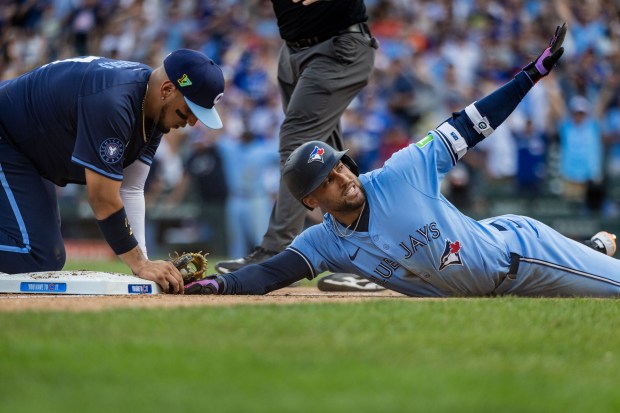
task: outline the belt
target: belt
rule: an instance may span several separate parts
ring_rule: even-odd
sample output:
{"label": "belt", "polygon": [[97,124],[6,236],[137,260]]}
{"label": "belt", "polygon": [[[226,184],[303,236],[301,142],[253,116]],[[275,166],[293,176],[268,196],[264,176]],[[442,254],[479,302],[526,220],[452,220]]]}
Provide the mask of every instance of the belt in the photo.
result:
{"label": "belt", "polygon": [[520,261],[522,257],[518,254],[514,253],[510,253],[510,264],[509,271],[505,274],[500,275],[494,290],[491,294],[496,294],[495,292],[502,284],[507,279],[512,281],[516,280],[520,264]]}
{"label": "belt", "polygon": [[511,253],[510,256],[510,264],[509,271],[506,276],[508,278],[512,280],[516,279],[516,276],[519,268],[521,256],[520,255],[515,253]]}
{"label": "belt", "polygon": [[333,33],[325,34],[306,38],[298,39],[294,41],[286,41],[286,44],[290,47],[303,49],[304,48],[308,48],[327,40],[337,35],[348,33],[359,33],[366,34],[372,38],[368,25],[365,23],[356,23],[346,28]]}

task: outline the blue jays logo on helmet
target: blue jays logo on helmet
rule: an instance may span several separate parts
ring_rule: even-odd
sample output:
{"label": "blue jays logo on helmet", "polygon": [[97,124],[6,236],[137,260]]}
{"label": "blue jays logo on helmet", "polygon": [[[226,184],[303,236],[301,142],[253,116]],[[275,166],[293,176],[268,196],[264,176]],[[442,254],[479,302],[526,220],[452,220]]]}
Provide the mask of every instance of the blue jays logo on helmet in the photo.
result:
{"label": "blue jays logo on helmet", "polygon": [[289,156],[283,168],[282,177],[292,195],[307,208],[311,210],[302,200],[313,191],[318,188],[340,160],[357,176],[359,175],[359,170],[356,164],[350,157],[346,155],[346,150],[342,151],[338,151],[325,142],[317,141],[309,141],[296,148]]}
{"label": "blue jays logo on helmet", "polygon": [[325,149],[317,146],[316,145],[310,154],[308,159],[308,163],[314,162],[317,161],[323,163],[324,163],[323,158],[324,152],[325,154]]}

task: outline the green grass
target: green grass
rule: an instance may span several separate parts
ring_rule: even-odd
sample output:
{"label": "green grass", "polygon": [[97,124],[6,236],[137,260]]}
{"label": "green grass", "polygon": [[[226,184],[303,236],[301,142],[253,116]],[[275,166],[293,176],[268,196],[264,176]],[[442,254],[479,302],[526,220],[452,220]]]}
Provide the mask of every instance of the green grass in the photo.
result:
{"label": "green grass", "polygon": [[55,313],[33,312],[0,314],[0,412],[13,412],[408,412],[620,412],[620,353],[620,300],[496,298],[496,299],[402,300],[389,299],[358,303],[236,306],[175,309],[129,309],[89,313]]}
{"label": "green grass", "polygon": [[117,259],[110,261],[68,261],[63,268],[63,270],[79,270],[100,271],[117,273],[126,274],[131,274],[131,271],[124,262],[119,259]]}
{"label": "green grass", "polygon": [[[107,261],[67,261],[62,270],[81,270],[98,271],[111,272],[125,274],[130,274],[131,272],[124,262],[119,259],[115,259]],[[228,258],[226,258],[207,255],[208,267],[208,273],[211,274],[215,273],[214,267],[215,263]],[[169,258],[166,256],[161,257],[148,257],[151,259],[155,259],[160,260]]]}
{"label": "green grass", "polygon": [[[78,270],[101,271],[125,274],[131,274],[131,272],[124,262],[119,259],[114,259],[109,261],[67,261],[63,269],[64,270]],[[208,274],[214,273],[214,264],[224,258],[207,256],[208,262]],[[154,259],[165,259],[168,257],[155,257]]]}

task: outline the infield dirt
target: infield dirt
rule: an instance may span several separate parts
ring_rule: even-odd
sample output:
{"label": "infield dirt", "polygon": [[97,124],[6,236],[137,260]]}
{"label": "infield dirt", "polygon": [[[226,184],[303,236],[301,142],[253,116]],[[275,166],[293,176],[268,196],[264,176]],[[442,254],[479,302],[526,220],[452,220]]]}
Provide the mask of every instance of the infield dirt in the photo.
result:
{"label": "infield dirt", "polygon": [[378,299],[394,299],[405,298],[404,295],[392,291],[372,292],[367,293],[359,292],[344,293],[324,292],[320,291],[315,287],[294,287],[281,289],[262,296],[249,296],[245,295],[227,296],[194,296],[174,295],[98,296],[76,295],[15,294],[0,294],[0,312],[27,311],[100,311],[118,308],[146,308],[169,307],[209,306],[243,305],[248,304],[286,304],[328,302],[355,302]]}

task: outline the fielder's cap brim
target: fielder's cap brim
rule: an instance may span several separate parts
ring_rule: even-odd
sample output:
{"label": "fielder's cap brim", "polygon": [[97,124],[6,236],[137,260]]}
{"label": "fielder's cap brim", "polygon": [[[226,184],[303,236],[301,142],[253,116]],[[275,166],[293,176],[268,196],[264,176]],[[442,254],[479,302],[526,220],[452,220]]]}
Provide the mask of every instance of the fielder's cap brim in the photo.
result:
{"label": "fielder's cap brim", "polygon": [[224,126],[215,108],[208,109],[200,106],[192,102],[186,97],[184,97],[185,100],[193,114],[206,126],[212,129],[220,129]]}

